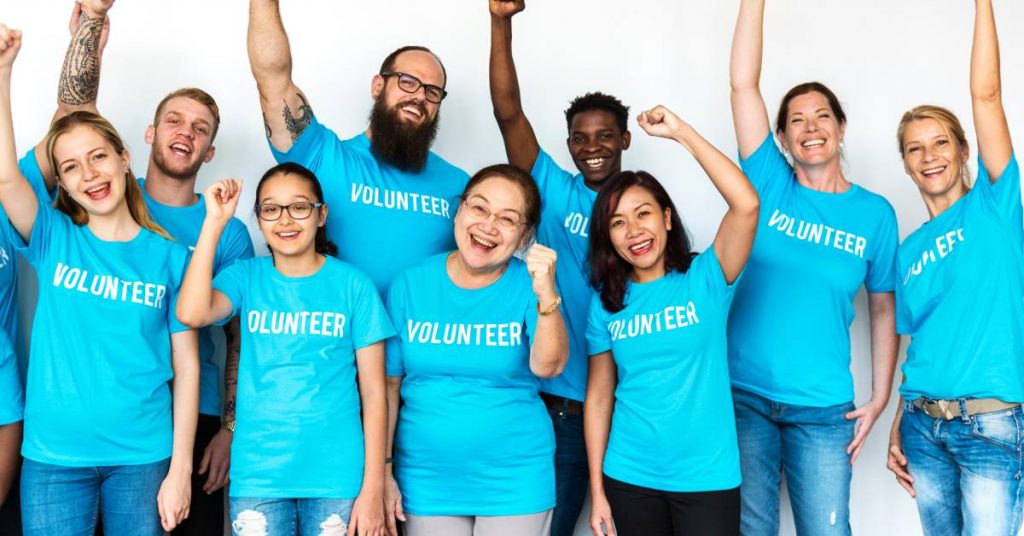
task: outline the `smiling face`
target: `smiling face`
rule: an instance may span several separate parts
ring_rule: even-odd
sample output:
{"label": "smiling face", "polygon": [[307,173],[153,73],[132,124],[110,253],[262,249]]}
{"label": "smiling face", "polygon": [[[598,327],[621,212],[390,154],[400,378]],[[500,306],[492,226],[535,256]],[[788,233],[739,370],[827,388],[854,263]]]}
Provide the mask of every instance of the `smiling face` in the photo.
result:
{"label": "smiling face", "polygon": [[[259,218],[259,227],[265,239],[275,255],[288,257],[315,254],[315,241],[317,230],[325,225],[327,214],[327,206],[323,205],[318,211],[315,207],[306,219],[295,219],[288,210],[279,210],[280,217],[274,221],[269,221]],[[307,179],[291,173],[282,173],[271,177],[263,181],[258,188],[257,201],[258,205],[271,204],[286,206],[296,203],[321,203]]]}
{"label": "smiling face", "polygon": [[[382,101],[383,107],[393,113],[398,121],[417,126],[425,125],[433,122],[438,114],[440,103],[432,103],[426,99],[423,86],[411,94],[398,87],[398,76],[383,77],[378,74],[373,79],[371,93],[375,101]],[[431,53],[420,50],[409,50],[398,55],[389,71],[405,73],[419,79],[422,84],[433,85],[443,88],[445,84],[444,73],[440,64]]]}
{"label": "smiling face", "polygon": [[793,97],[788,104],[785,131],[778,133],[779,140],[785,150],[792,155],[794,164],[808,167],[819,166],[836,161],[840,158],[840,147],[845,131],[845,125],[838,120],[826,96],[816,90]]}
{"label": "smiling face", "polygon": [[902,131],[902,150],[905,170],[918,187],[923,197],[936,199],[943,198],[958,198],[968,190],[962,173],[968,157],[968,147],[960,147],[956,140],[941,122],[932,118],[915,119],[907,123]]}
{"label": "smiling face", "polygon": [[213,134],[216,119],[208,107],[188,97],[173,97],[165,103],[156,124],[147,128],[145,141],[152,146],[151,158],[156,167],[167,176],[184,180],[194,179],[201,166],[214,157]]}
{"label": "smiling face", "polygon": [[608,223],[610,240],[617,254],[633,267],[634,280],[641,282],[651,281],[665,275],[665,255],[668,233],[672,226],[670,209],[661,207],[652,193],[645,188],[637,186],[631,186],[623,192]]}
{"label": "smiling face", "polygon": [[108,215],[125,205],[125,197],[127,174],[130,162],[127,150],[119,155],[109,140],[91,126],[82,124],[75,126],[55,140],[53,146],[53,155],[60,185],[74,201],[82,207],[89,215]]}
{"label": "smiling face", "polygon": [[488,273],[503,267],[508,263],[515,251],[524,247],[529,238],[529,232],[525,224],[526,200],[522,190],[517,184],[501,176],[494,176],[481,181],[465,194],[465,200],[461,203],[454,222],[454,232],[459,255],[463,264],[472,271],[479,273]]}
{"label": "smiling face", "polygon": [[607,178],[621,171],[621,157],[624,150],[628,149],[631,137],[629,132],[621,132],[614,114],[605,110],[588,110],[576,114],[571,121],[567,146],[577,168],[583,175],[587,186],[596,190]]}

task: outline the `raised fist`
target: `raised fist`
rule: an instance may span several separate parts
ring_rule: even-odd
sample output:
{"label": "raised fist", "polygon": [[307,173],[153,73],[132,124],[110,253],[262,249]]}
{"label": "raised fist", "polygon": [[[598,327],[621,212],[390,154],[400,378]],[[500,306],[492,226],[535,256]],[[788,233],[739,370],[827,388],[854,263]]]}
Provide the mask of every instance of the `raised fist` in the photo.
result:
{"label": "raised fist", "polygon": [[525,0],[488,0],[491,14],[498,17],[509,18],[522,11],[525,9]]}

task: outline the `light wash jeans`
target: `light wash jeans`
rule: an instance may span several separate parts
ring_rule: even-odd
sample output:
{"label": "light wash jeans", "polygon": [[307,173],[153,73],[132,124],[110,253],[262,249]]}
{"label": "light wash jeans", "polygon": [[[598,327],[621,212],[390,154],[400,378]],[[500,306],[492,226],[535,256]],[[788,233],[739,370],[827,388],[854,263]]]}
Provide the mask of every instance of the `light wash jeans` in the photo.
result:
{"label": "light wash jeans", "polygon": [[852,469],[846,449],[854,436],[855,421],[845,420],[845,414],[854,409],[853,403],[824,407],[810,407],[779,403],[747,391],[733,388],[732,394],[734,403],[742,472],[741,499],[741,533],[745,536],[777,536],[779,532],[779,518],[781,475],[784,470],[797,533],[801,536],[851,536],[849,504]]}
{"label": "light wash jeans", "polygon": [[169,459],[149,464],[94,467],[70,467],[47,464],[24,459],[21,476],[21,493],[23,532],[25,536],[93,536],[100,514],[106,534],[121,536],[164,536],[157,506],[157,494],[169,468]]}
{"label": "light wash jeans", "polygon": [[1022,520],[1022,441],[1024,421],[1020,407],[950,420],[932,418],[906,400],[900,425],[903,452],[907,459],[910,473],[913,477],[917,503],[925,535],[1016,536]]}
{"label": "light wash jeans", "polygon": [[354,499],[307,498],[303,499],[254,498],[230,497],[229,501],[233,534],[237,536],[346,536]]}

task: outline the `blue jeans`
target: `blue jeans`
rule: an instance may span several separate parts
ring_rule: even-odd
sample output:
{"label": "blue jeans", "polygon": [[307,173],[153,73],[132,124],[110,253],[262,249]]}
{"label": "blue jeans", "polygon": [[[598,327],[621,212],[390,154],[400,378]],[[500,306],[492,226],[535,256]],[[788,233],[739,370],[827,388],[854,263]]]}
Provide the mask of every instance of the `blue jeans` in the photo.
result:
{"label": "blue jeans", "polygon": [[950,535],[995,535],[1016,536],[1022,520],[1022,437],[1024,433],[1024,416],[1019,406],[1012,409],[948,420],[933,419],[907,401],[904,405],[900,428],[903,451],[913,478],[917,503],[925,535],[929,536]]}
{"label": "blue jeans", "polygon": [[824,407],[810,407],[778,403],[750,392],[734,388],[732,392],[734,403],[743,481],[741,487],[741,533],[746,536],[777,535],[779,531],[779,518],[781,475],[784,470],[798,535],[850,536],[849,504],[852,469],[846,449],[854,436],[855,421],[846,420],[844,414],[854,409],[853,403]]}
{"label": "blue jeans", "polygon": [[122,536],[164,536],[157,507],[157,494],[169,468],[169,459],[149,464],[94,467],[69,467],[47,464],[25,459],[22,466],[21,481],[22,520],[24,536],[47,536],[58,534],[69,536],[93,536],[98,519],[101,514],[106,534]]}
{"label": "blue jeans", "polygon": [[589,478],[587,456],[584,440],[582,415],[569,415],[565,408],[556,408],[548,407],[553,423],[556,444],[555,467],[556,493],[556,506],[553,514],[551,536],[572,536],[586,496]]}
{"label": "blue jeans", "polygon": [[333,499],[317,498],[297,499],[251,498],[231,497],[229,501],[232,523],[232,528],[234,536],[346,536],[354,499]]}

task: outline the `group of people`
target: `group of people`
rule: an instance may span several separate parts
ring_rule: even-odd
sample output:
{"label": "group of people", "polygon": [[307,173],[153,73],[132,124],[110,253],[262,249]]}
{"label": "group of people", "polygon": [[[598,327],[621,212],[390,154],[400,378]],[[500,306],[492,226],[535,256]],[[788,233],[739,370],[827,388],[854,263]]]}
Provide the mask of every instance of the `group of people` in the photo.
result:
{"label": "group of people", "polygon": [[[523,107],[512,51],[512,23],[524,0],[491,0],[490,95],[509,161],[468,175],[431,151],[448,76],[440,59],[426,47],[406,46],[391,52],[371,80],[373,106],[367,131],[345,140],[321,124],[291,74],[291,52],[276,0],[250,0],[248,50],[271,152],[278,163],[256,182],[253,212],[271,255],[256,257],[245,226],[236,216],[243,181],[222,179],[196,194],[197,173],[212,158],[221,117],[213,97],[196,87],[174,91],[160,102],[144,139],[152,147],[144,178],[138,178],[122,138],[95,107],[112,0],[82,0],[75,8],[53,124],[43,142],[17,159],[10,81],[22,34],[0,24],[0,323],[0,503],[5,500],[20,463],[20,510],[25,535],[93,535],[99,521],[110,535],[208,534],[224,525],[222,490],[230,479],[229,521],[236,536],[397,534],[401,522],[407,535],[571,535],[589,488],[593,535],[718,535],[778,533],[780,481],[785,475],[799,535],[850,534],[849,494],[853,463],[889,400],[901,333],[911,337],[889,449],[888,467],[917,502],[925,534],[1015,534],[1021,524],[1024,378],[1024,231],[1018,169],[1001,100],[998,42],[991,0],[976,0],[970,79],[979,177],[968,177],[969,144],[956,115],[933,105],[907,111],[895,129],[905,171],[920,191],[931,219],[899,244],[895,213],[887,200],[845,179],[842,164],[846,117],[837,95],[818,81],[796,85],[783,97],[773,127],[759,87],[764,0],[741,0],[730,64],[732,114],[739,151],[738,166],[669,109],[655,105],[635,119],[645,134],[675,141],[696,159],[728,206],[710,248],[697,252],[664,185],[648,172],[623,170],[622,157],[632,141],[628,108],[612,95],[588,91],[566,109],[567,147],[577,171],[563,170],[540,145]],[[35,268],[40,284],[24,395],[17,365],[15,250]],[[856,408],[849,365],[853,299],[863,286],[869,295],[872,399]],[[213,325],[224,330],[226,345],[223,389],[214,360]]]}

